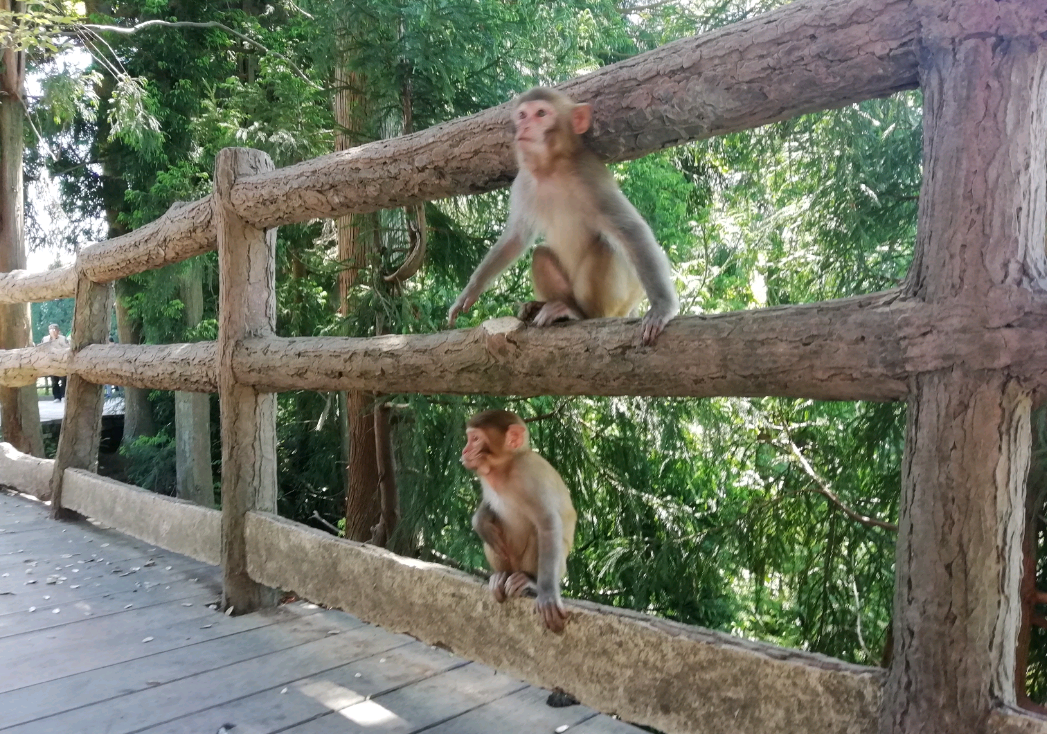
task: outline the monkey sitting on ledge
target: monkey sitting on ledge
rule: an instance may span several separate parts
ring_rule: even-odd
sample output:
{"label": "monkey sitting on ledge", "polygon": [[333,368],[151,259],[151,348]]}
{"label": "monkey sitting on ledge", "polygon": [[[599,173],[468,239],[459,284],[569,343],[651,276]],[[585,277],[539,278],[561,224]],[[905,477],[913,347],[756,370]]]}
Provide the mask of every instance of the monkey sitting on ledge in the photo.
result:
{"label": "monkey sitting on ledge", "polygon": [[473,526],[483,541],[484,553],[493,572],[488,584],[493,598],[501,604],[507,598],[537,592],[536,609],[548,629],[558,633],[563,631],[567,614],[560,597],[560,581],[566,570],[566,560],[573,544],[576,516],[569,492],[560,475],[546,460],[530,448],[526,424],[516,413],[503,410],[491,410],[474,415],[466,424],[467,441],[461,455],[462,465],[478,474],[482,487],[482,500],[473,517]]}
{"label": "monkey sitting on ledge", "polygon": [[519,96],[514,104],[515,146],[519,172],[511,188],[509,217],[504,232],[471,276],[469,283],[449,310],[448,321],[452,327],[458,315],[470,308],[492,280],[523,254],[541,232],[546,242],[533,252],[532,273],[537,301],[524,305],[519,317],[540,327],[564,319],[634,316],[645,291],[651,306],[641,323],[641,341],[650,346],[679,310],[679,301],[673,285],[669,261],[644,219],[624,196],[606,167],[585,145],[580,137],[591,125],[591,106],[576,103],[556,90],[537,87]]}

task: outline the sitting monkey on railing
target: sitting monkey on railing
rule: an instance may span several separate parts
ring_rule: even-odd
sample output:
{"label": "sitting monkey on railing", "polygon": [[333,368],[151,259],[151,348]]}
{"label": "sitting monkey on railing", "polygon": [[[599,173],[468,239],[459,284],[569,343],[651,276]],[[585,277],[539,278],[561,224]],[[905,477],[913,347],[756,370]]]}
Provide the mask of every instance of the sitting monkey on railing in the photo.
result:
{"label": "sitting monkey on railing", "polygon": [[503,410],[491,410],[474,415],[467,423],[467,441],[461,456],[462,465],[478,474],[483,490],[482,500],[473,517],[473,526],[484,542],[484,552],[493,572],[489,581],[490,594],[499,602],[530,592],[537,592],[536,610],[550,631],[562,632],[567,615],[560,598],[560,580],[566,569],[566,558],[573,544],[576,516],[569,492],[560,475],[546,460],[529,447],[527,426],[517,414]]}
{"label": "sitting monkey on railing", "polygon": [[679,311],[679,302],[673,285],[669,261],[646,222],[621,192],[611,174],[580,137],[591,125],[591,106],[577,103],[555,90],[538,87],[520,96],[514,104],[515,148],[520,170],[511,188],[509,220],[502,235],[478,267],[448,313],[451,327],[459,314],[468,310],[495,277],[524,253],[539,232],[545,235],[545,245],[535,249],[531,267],[537,301],[524,305],[519,317],[541,327],[558,320],[634,315],[645,290],[651,306],[641,324],[642,343],[650,345]]}

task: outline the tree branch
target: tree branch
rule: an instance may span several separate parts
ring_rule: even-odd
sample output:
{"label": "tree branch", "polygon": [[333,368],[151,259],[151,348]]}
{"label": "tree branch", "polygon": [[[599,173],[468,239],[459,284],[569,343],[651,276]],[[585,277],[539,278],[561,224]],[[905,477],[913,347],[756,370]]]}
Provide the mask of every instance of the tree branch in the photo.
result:
{"label": "tree branch", "polygon": [[221,23],[214,21],[199,22],[181,21],[167,21],[154,19],[129,27],[92,24],[76,24],[75,30],[87,29],[96,32],[110,32],[127,35],[135,33],[155,26],[173,28],[217,29],[235,37],[262,52],[277,57],[283,61],[302,79],[315,88],[320,89],[319,85],[312,81],[295,63],[285,56],[268,48],[259,42]]}
{"label": "tree branch", "polygon": [[618,5],[616,9],[619,13],[624,14],[643,12],[660,8],[673,2],[675,0],[661,0],[647,4],[634,6]]}
{"label": "tree branch", "polygon": [[827,481],[821,477],[806,459],[784,429],[781,434],[792,454],[803,470],[814,482],[816,486],[811,489],[822,495],[849,518],[866,526],[882,528],[896,533],[898,529],[896,524],[882,521],[861,514],[846,506],[830,488]]}

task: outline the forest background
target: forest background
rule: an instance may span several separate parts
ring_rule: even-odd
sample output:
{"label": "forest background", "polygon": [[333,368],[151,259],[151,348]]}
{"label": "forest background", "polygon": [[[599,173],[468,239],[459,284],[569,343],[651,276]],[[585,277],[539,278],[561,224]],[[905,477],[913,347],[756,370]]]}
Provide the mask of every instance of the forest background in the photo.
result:
{"label": "forest background", "polygon": [[[564,474],[580,516],[564,594],[868,664],[880,665],[889,649],[895,539],[905,405],[775,399],[493,398],[300,392],[281,393],[278,399],[279,513],[302,522],[471,571],[483,568],[483,554],[469,523],[479,487],[459,463],[465,417],[488,407],[509,407],[529,420],[533,444]],[[38,23],[24,41],[34,91],[27,100],[25,177],[35,194],[26,201],[28,247],[67,253],[150,222],[174,203],[208,195],[216,152],[227,145],[261,148],[281,166],[487,109],[536,84],[553,84],[680,38],[711,30],[784,4],[775,0],[243,0],[28,2],[24,10]],[[910,92],[688,145],[613,166],[614,175],[671,257],[684,313],[709,313],[826,300],[896,287],[904,278],[913,253],[920,182],[921,97]],[[448,307],[505,222],[506,191],[402,210],[280,227],[277,242],[278,334],[285,336],[435,332],[443,328]],[[216,337],[217,257],[213,254],[118,282],[114,334],[121,343],[162,343],[211,340]],[[127,388],[120,478],[168,495],[177,492],[176,395]],[[504,275],[458,326],[473,326],[531,297],[527,257]],[[178,430],[204,431],[205,504],[217,503],[220,475],[217,396],[210,396],[200,416]],[[1034,625],[1025,680],[1034,701],[1047,701],[1047,636]],[[1045,431],[1039,415],[1030,514],[1036,549],[1044,543],[1040,470]],[[33,307],[33,335],[37,343],[51,321],[71,327],[71,300]]]}

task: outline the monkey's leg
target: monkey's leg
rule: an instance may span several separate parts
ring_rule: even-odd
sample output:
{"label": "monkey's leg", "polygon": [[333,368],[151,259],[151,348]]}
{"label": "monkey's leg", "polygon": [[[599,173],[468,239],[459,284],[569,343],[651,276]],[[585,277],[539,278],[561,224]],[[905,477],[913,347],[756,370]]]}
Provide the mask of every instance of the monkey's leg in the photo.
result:
{"label": "monkey's leg", "polygon": [[537,301],[524,304],[519,312],[521,320],[530,320],[533,316],[533,323],[537,326],[544,326],[562,319],[583,319],[585,315],[575,302],[569,277],[556,254],[549,247],[539,246],[534,251],[532,262],[532,274]]}
{"label": "monkey's leg", "polygon": [[626,258],[605,240],[601,238],[595,238],[585,255],[580,261],[573,285],[573,299],[590,318],[619,317],[635,314],[636,308],[643,296],[643,290],[633,268]]}

